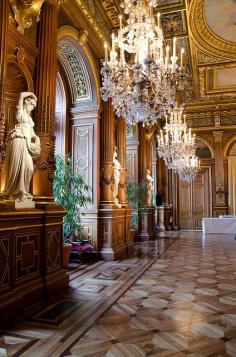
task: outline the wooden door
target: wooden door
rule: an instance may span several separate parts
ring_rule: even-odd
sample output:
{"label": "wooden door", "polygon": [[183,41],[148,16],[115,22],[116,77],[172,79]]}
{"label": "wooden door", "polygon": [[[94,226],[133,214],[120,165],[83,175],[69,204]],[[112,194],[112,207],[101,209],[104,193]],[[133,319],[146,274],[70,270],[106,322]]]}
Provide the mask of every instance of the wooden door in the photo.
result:
{"label": "wooden door", "polygon": [[194,181],[190,183],[179,182],[179,203],[180,225],[180,229],[200,229],[202,226],[202,217],[210,217],[211,213],[210,206],[211,208],[210,197],[210,179],[209,168],[201,168],[198,173]]}

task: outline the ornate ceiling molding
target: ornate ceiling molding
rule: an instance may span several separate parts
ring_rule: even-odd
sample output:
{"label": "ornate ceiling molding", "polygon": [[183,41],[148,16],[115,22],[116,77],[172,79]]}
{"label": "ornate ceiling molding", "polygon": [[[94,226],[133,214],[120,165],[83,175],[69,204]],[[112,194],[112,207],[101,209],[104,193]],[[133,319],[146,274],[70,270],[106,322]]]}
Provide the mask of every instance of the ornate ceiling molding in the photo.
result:
{"label": "ornate ceiling molding", "polygon": [[209,27],[206,20],[205,16],[204,5],[204,0],[192,0],[189,10],[189,23],[190,29],[192,36],[198,47],[199,47],[211,54],[221,57],[231,59],[235,59],[236,53],[236,44],[227,41],[222,39],[215,34],[213,32]]}
{"label": "ornate ceiling molding", "polygon": [[[96,13],[92,14],[86,3],[86,0],[76,0],[76,2],[80,9],[91,25],[103,43],[106,42],[110,43],[110,33],[108,36],[108,29],[102,18],[100,13],[96,11],[94,12]],[[92,3],[94,3],[94,0],[92,0]]]}

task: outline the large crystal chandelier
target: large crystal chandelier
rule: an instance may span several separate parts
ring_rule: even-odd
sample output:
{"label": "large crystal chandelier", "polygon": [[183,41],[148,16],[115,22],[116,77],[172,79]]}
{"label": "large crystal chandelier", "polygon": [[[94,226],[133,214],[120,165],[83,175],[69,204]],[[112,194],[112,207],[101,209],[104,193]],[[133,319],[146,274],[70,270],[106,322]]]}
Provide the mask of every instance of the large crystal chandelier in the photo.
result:
{"label": "large crystal chandelier", "polygon": [[109,58],[107,45],[105,43],[105,60],[101,71],[102,75],[102,87],[101,89],[102,97],[105,101],[111,98],[117,115],[126,119],[127,124],[133,125],[139,122],[154,124],[175,102],[176,91],[183,88],[184,74],[183,63],[184,49],[181,50],[179,65],[177,64],[178,60],[176,52],[176,38],[173,39],[173,43],[172,52],[169,46],[163,46],[164,39],[162,30],[160,26],[160,13],[154,16],[153,10],[157,5],[157,0],[124,0],[121,5],[128,16],[127,26],[123,27],[122,22],[122,18],[120,15],[120,27],[117,37],[112,33],[112,48]]}
{"label": "large crystal chandelier", "polygon": [[178,173],[182,181],[189,182],[194,179],[197,173],[199,166],[199,160],[196,156],[195,133],[193,136],[191,133],[191,129],[188,129],[186,124],[185,115],[183,122],[182,117],[183,107],[178,107],[180,108],[175,107],[171,112],[169,122],[168,121],[168,117],[166,114],[166,123],[163,129],[164,129],[165,133],[163,135],[163,130],[160,131],[160,135],[158,135],[158,152],[159,156],[163,158],[168,168],[173,170]]}

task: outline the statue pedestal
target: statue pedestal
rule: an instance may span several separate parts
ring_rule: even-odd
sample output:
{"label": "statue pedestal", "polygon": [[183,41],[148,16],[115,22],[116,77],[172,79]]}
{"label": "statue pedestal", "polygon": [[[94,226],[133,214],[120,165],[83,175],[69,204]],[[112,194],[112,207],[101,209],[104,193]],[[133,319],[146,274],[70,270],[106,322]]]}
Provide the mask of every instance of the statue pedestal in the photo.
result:
{"label": "statue pedestal", "polygon": [[35,203],[34,201],[29,199],[29,200],[20,201],[16,200],[15,203],[15,208],[18,209],[28,209],[26,208],[34,209],[35,207]]}
{"label": "statue pedestal", "polygon": [[104,260],[114,260],[126,257],[126,256],[132,252],[134,248],[131,235],[131,228],[130,224],[131,214],[129,209],[123,208],[118,208],[114,205],[106,208],[104,207],[99,209],[99,221],[98,225],[99,237],[99,252]]}
{"label": "statue pedestal", "polygon": [[173,209],[170,205],[166,204],[165,206],[164,204],[164,221],[165,229],[166,231],[170,231],[173,230]]}
{"label": "statue pedestal", "polygon": [[61,207],[54,204],[50,205],[46,205],[40,209],[12,209],[2,201],[0,207],[0,281],[0,321],[6,324],[14,320],[17,315],[22,315],[27,308],[41,300],[68,286],[68,278],[65,271],[62,267],[62,249],[63,245],[62,232],[63,217],[66,213]]}
{"label": "statue pedestal", "polygon": [[143,241],[151,239],[154,235],[155,223],[155,208],[153,207],[148,207],[150,208],[143,209],[139,211],[140,216],[141,220],[139,227],[138,239]]}
{"label": "statue pedestal", "polygon": [[159,206],[157,211],[158,213],[158,226],[159,236],[165,236],[165,232],[164,217],[164,206]]}

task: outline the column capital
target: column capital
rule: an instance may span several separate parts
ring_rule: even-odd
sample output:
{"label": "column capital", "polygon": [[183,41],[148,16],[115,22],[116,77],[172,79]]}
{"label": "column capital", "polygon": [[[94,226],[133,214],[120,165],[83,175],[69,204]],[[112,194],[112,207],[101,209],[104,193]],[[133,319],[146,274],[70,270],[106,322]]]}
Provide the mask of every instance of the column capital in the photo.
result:
{"label": "column capital", "polygon": [[216,144],[217,143],[221,143],[223,139],[223,133],[224,135],[223,131],[213,131],[213,136]]}

